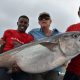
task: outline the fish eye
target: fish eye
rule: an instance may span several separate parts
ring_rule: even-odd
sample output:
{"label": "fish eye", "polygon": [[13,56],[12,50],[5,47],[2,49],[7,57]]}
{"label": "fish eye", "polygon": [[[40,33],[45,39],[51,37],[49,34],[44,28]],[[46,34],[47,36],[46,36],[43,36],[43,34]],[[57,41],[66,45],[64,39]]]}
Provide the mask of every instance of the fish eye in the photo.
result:
{"label": "fish eye", "polygon": [[72,38],[78,38],[79,36],[79,34],[72,34],[72,36],[71,34]]}

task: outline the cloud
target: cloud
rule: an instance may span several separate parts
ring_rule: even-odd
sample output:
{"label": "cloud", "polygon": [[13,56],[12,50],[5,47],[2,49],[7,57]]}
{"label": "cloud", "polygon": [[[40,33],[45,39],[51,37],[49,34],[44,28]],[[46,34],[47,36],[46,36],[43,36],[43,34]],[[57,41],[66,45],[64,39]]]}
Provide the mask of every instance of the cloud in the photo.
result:
{"label": "cloud", "polygon": [[28,29],[28,31],[33,28],[39,27],[39,23],[38,25],[37,21],[38,23],[37,18],[39,14],[39,13],[44,12],[44,11],[49,12],[52,18],[53,22],[51,26],[53,28],[54,26],[61,31],[65,31],[65,30],[67,27],[68,26],[79,21],[79,19],[77,15],[77,13],[79,6],[80,0],[1,0],[0,3],[0,31],[1,29],[0,34],[1,37],[3,32],[3,31],[10,28],[14,29],[18,28],[17,27],[16,23],[19,16],[24,14],[28,16],[30,19],[30,25]]}

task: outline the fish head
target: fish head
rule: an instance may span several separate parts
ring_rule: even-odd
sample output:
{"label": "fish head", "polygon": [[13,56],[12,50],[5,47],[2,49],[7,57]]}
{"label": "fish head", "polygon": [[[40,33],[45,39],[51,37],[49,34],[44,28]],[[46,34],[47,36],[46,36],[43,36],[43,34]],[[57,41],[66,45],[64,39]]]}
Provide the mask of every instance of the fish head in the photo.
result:
{"label": "fish head", "polygon": [[80,32],[74,31],[76,32],[67,32],[62,34],[59,38],[59,43],[60,49],[65,56],[76,56],[80,51]]}

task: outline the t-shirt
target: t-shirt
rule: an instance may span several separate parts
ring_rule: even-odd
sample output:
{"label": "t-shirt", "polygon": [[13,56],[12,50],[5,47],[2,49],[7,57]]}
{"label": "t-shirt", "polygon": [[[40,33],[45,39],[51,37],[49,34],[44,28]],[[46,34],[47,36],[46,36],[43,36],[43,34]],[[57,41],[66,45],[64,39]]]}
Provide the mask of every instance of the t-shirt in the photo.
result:
{"label": "t-shirt", "polygon": [[[35,28],[37,29],[33,29],[28,33],[31,34],[34,38],[34,40],[38,40],[39,42],[39,40],[47,37],[44,33],[40,28]],[[50,36],[56,35],[56,34],[60,32],[56,29],[54,29],[53,28],[52,33]]]}
{"label": "t-shirt", "polygon": [[5,42],[4,49],[3,47],[3,52],[6,51],[13,49],[15,46],[16,41],[17,42],[22,45],[23,44],[31,42],[33,39],[34,38],[30,35],[26,33],[20,32],[16,30],[6,30],[4,33],[3,37],[2,38]]}

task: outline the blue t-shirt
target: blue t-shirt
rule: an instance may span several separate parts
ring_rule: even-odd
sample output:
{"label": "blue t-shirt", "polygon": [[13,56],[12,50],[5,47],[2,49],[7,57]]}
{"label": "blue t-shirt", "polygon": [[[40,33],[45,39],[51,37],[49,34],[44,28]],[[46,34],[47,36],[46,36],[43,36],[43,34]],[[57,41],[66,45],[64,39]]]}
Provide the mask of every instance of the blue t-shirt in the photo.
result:
{"label": "blue t-shirt", "polygon": [[[43,38],[46,38],[47,37],[44,33],[40,28],[35,28],[37,29],[33,29],[28,33],[34,37],[34,40],[39,40]],[[49,36],[53,36],[59,33],[59,32],[57,29],[53,29],[52,32],[53,33]]]}

